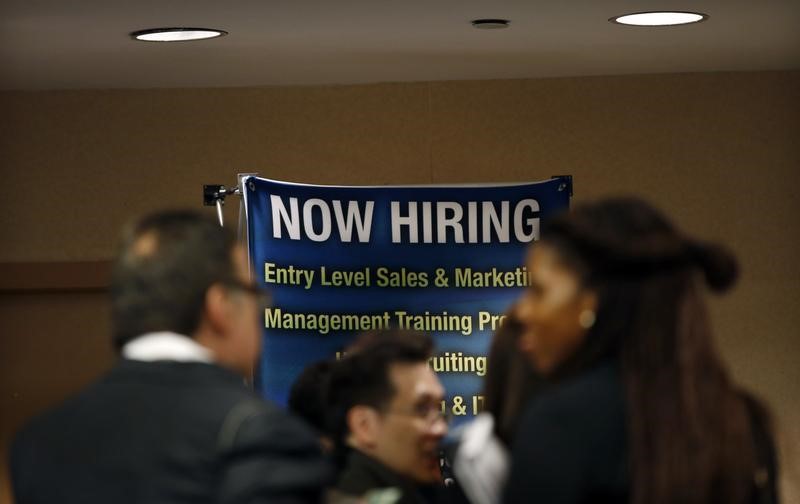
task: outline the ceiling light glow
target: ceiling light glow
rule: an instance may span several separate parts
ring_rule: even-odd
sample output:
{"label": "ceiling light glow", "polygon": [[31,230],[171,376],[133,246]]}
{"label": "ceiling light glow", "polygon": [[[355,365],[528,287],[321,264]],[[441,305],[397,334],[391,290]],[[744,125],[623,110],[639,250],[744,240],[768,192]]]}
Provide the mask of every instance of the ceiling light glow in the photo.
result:
{"label": "ceiling light glow", "polygon": [[199,40],[221,37],[228,34],[226,31],[216,29],[200,28],[157,28],[155,29],[140,30],[131,33],[130,36],[137,40],[151,42],[181,42]]}
{"label": "ceiling light glow", "polygon": [[706,14],[693,12],[671,11],[657,11],[655,12],[643,12],[627,14],[613,17],[608,20],[614,23],[633,26],[646,26],[650,27],[657,26],[671,26],[697,23],[706,20],[709,16]]}

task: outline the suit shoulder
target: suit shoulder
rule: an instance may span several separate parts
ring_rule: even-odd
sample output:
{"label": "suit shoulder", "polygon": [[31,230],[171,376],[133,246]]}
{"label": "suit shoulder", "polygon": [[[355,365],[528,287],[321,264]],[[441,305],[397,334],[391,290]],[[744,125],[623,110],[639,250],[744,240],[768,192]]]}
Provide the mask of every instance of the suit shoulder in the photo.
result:
{"label": "suit shoulder", "polygon": [[272,403],[257,397],[251,397],[234,405],[226,415],[221,431],[221,444],[232,448],[250,445],[262,445],[272,450],[288,451],[304,450],[319,451],[319,443],[315,434],[305,423],[285,412]]}

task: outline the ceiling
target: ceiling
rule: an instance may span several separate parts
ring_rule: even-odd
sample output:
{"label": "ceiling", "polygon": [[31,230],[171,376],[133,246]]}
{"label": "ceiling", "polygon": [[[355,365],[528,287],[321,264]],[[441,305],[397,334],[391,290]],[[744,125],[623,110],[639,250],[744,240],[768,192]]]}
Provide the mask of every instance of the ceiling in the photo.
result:
{"label": "ceiling", "polygon": [[[338,84],[413,81],[530,78],[647,73],[800,69],[800,0],[348,0],[0,0],[0,89],[39,89],[211,87]],[[607,18],[624,13],[656,9],[701,11],[711,15],[708,21],[693,25],[664,28],[629,27],[609,23]],[[136,42],[127,35],[133,30],[169,26],[210,27],[229,31],[229,36],[211,40],[167,44]],[[504,18],[512,21],[506,30],[477,30],[469,24],[474,18]]]}

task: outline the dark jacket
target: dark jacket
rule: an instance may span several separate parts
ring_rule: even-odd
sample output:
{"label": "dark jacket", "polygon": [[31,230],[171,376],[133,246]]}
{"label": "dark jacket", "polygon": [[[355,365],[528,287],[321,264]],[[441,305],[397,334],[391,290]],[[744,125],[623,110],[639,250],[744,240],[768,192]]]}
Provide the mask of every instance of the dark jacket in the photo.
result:
{"label": "dark jacket", "polygon": [[[626,503],[629,499],[630,480],[627,467],[626,413],[623,387],[617,362],[606,361],[580,375],[554,386],[534,399],[527,409],[519,426],[512,451],[511,471],[504,497],[504,503],[535,502],[539,504],[596,503]],[[745,396],[751,419],[759,469],[755,475],[751,502],[759,504],[772,504],[778,502],[776,487],[777,465],[773,440],[770,434],[765,414],[752,398]]]}
{"label": "dark jacket", "polygon": [[574,378],[556,385],[536,397],[528,406],[520,422],[512,449],[511,469],[504,499],[506,503],[534,502],[543,504],[562,503],[628,503],[627,444],[624,393],[617,364],[605,362]]}
{"label": "dark jacket", "polygon": [[39,503],[136,503],[221,502],[225,503],[278,502],[317,502],[323,485],[328,483],[330,469],[321,454],[315,436],[302,424],[261,399],[243,384],[241,377],[216,365],[200,363],[122,361],[104,377],[56,409],[34,420],[18,434],[11,448],[12,484],[18,504]]}
{"label": "dark jacket", "polygon": [[400,504],[416,504],[441,501],[438,487],[419,487],[411,480],[398,474],[378,461],[355,449],[350,449],[346,455],[344,465],[337,482],[336,490],[346,495],[355,496],[362,496],[371,491],[392,489],[398,489],[399,499],[393,502]]}

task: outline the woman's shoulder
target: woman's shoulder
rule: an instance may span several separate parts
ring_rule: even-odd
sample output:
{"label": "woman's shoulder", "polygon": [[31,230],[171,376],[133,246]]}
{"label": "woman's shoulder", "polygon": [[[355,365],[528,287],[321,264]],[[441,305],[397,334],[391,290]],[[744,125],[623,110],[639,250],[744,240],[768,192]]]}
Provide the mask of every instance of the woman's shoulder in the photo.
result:
{"label": "woman's shoulder", "polygon": [[552,385],[529,402],[518,426],[517,435],[528,436],[547,436],[588,447],[592,446],[609,450],[613,446],[625,444],[625,427],[626,421],[625,394],[617,363],[606,362],[592,368],[570,379]]}
{"label": "woman's shoulder", "polygon": [[619,365],[614,361],[605,361],[577,375],[551,385],[529,403],[529,410],[573,413],[583,411],[603,410],[616,407],[624,408],[624,390],[620,376]]}
{"label": "woman's shoulder", "polygon": [[[626,443],[624,391],[617,366],[612,363],[603,363],[571,378],[554,384],[531,400],[517,429],[512,449],[511,474],[506,502],[529,501],[536,497],[552,498],[556,495],[565,502],[581,502],[590,494],[624,496],[627,490],[626,461]],[[624,501],[615,497],[614,502]]]}

